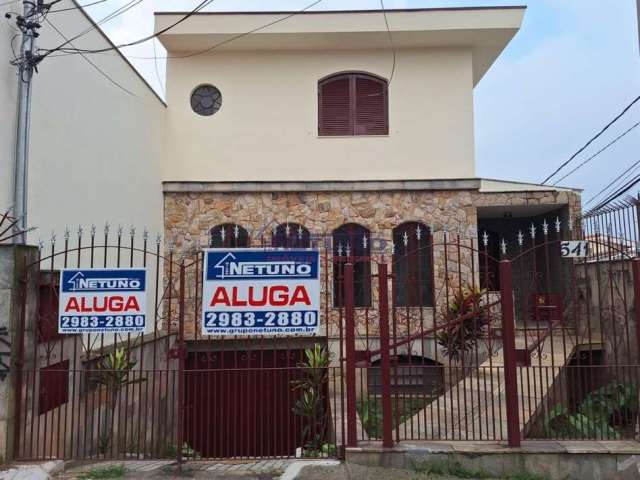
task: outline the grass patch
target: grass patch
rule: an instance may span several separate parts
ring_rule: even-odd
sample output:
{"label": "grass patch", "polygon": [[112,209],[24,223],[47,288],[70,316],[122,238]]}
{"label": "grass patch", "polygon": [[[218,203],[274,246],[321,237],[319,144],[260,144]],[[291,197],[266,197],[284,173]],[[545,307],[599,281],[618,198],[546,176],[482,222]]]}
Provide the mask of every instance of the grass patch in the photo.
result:
{"label": "grass patch", "polygon": [[444,461],[426,461],[428,462],[414,463],[412,468],[418,473],[423,473],[429,475],[447,475],[465,479],[480,479],[495,478],[495,477],[482,470],[474,470],[465,468],[459,463],[450,464]]}
{"label": "grass patch", "polygon": [[[430,475],[438,475],[449,476],[464,479],[492,479],[499,478],[482,470],[475,470],[466,468],[457,462],[452,464],[445,461],[426,461],[418,463],[414,462],[412,466],[414,471],[421,474]],[[547,480],[546,476],[536,474],[524,471],[506,477],[505,480]]]}
{"label": "grass patch", "polygon": [[509,480],[547,480],[546,476],[536,474],[524,471],[525,472],[520,472],[509,477]]}
{"label": "grass patch", "polygon": [[90,469],[82,473],[78,478],[85,479],[110,479],[121,478],[127,473],[127,469],[122,465],[111,465],[113,466],[102,467],[98,467]]}
{"label": "grass patch", "polygon": [[[382,438],[383,434],[383,424],[382,401],[381,397],[373,397],[359,399],[356,406],[362,425],[366,432],[369,438]],[[392,424],[394,428],[398,425],[402,424],[427,406],[433,400],[430,398],[417,398],[397,396],[392,396]]]}

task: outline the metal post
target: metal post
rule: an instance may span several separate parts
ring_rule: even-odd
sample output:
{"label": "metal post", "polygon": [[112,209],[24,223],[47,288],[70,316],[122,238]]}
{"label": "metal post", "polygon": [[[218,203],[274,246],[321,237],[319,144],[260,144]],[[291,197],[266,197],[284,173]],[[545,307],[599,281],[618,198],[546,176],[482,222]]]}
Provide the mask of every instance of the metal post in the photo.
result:
{"label": "metal post", "polygon": [[383,447],[388,448],[393,447],[392,422],[391,382],[390,363],[389,320],[388,286],[387,263],[378,264],[379,296],[379,325],[381,365],[382,399],[383,427]]}
{"label": "metal post", "polygon": [[20,58],[16,63],[18,70],[17,126],[16,131],[14,178],[14,211],[17,222],[14,228],[15,234],[14,243],[19,244],[26,243],[27,214],[29,137],[31,110],[31,90],[33,73],[35,69],[35,39],[37,35],[36,29],[40,27],[36,21],[40,1],[23,0],[23,16],[17,18],[17,24],[22,32],[22,39],[20,53]]}
{"label": "metal post", "polygon": [[178,413],[177,436],[177,458],[178,470],[181,471],[182,467],[183,453],[182,448],[184,441],[184,425],[185,381],[184,375],[185,359],[184,330],[185,294],[185,266],[183,260],[180,266],[179,308],[177,348],[178,346]]}
{"label": "metal post", "polygon": [[353,264],[347,262],[344,269],[345,316],[346,370],[345,375],[347,404],[346,408],[347,426],[347,447],[357,447],[356,390],[355,353],[355,331],[354,308],[354,277]]}
{"label": "metal post", "polygon": [[634,294],[634,306],[635,328],[636,336],[637,354],[637,358],[640,359],[640,258],[636,256],[632,261],[633,282]]}
{"label": "metal post", "polygon": [[500,284],[503,350],[504,359],[505,379],[506,407],[507,421],[508,443],[510,447],[520,447],[521,442],[519,421],[518,400],[517,371],[515,341],[514,311],[512,281],[512,265],[510,260],[502,260],[500,263]]}

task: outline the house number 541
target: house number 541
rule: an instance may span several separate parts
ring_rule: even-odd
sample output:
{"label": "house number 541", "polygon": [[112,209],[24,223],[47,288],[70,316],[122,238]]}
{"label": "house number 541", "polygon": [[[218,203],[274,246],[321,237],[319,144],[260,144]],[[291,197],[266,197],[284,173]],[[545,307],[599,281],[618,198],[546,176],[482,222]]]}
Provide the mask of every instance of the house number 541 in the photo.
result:
{"label": "house number 541", "polygon": [[589,250],[589,245],[588,241],[584,240],[578,241],[562,241],[560,244],[561,257],[566,258],[578,258],[587,257]]}

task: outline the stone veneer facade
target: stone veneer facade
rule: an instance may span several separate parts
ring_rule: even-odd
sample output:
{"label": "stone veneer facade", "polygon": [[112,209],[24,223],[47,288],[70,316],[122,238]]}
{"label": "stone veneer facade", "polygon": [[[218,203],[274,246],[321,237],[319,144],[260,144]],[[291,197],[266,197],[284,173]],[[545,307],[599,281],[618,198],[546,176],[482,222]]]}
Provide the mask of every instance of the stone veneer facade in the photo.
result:
{"label": "stone veneer facade", "polygon": [[[477,232],[478,220],[477,208],[491,206],[548,206],[556,208],[566,207],[574,219],[580,215],[580,196],[572,191],[528,191],[484,193],[474,189],[407,189],[403,184],[401,188],[372,190],[363,182],[364,188],[338,189],[328,190],[327,186],[309,187],[296,191],[288,191],[272,186],[271,191],[249,190],[232,185],[217,184],[218,188],[208,189],[206,184],[177,184],[165,185],[164,199],[165,213],[165,239],[172,244],[175,252],[192,252],[208,245],[210,230],[221,223],[235,223],[249,231],[251,246],[262,246],[261,237],[268,239],[276,225],[287,222],[303,224],[313,234],[324,234],[329,238],[333,230],[345,223],[357,223],[369,229],[372,237],[386,239],[385,251],[378,254],[377,260],[384,254],[389,258],[391,251],[390,241],[393,228],[406,221],[419,221],[434,229],[434,244],[442,240],[443,230],[456,234],[462,234],[471,243]],[[340,311],[333,308],[330,294],[332,273],[330,261],[323,265],[327,270],[321,289],[323,332],[334,338],[339,336]],[[372,279],[372,309],[357,309],[358,336],[366,329],[370,336],[375,337],[377,330],[376,280]],[[409,309],[406,313],[406,332],[427,326],[433,322],[433,308]],[[445,264],[444,249],[434,248],[433,261],[434,287],[437,296],[444,296]],[[468,251],[461,252],[461,280],[471,283],[470,276],[479,271]],[[195,270],[187,270],[187,303],[197,301],[194,296]],[[193,338],[196,325],[191,314],[187,313],[185,325],[187,338]],[[448,272],[458,271],[457,255],[449,255]],[[449,278],[450,287],[456,284],[455,279]],[[441,303],[436,297],[436,305]]]}

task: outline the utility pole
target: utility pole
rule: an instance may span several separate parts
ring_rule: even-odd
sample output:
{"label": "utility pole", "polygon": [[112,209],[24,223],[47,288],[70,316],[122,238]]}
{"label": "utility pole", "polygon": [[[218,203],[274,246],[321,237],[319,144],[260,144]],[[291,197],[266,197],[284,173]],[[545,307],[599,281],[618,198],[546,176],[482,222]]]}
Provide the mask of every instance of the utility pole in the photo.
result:
{"label": "utility pole", "polygon": [[35,51],[38,32],[40,25],[37,21],[38,15],[44,7],[42,0],[23,0],[23,16],[16,16],[16,24],[22,33],[22,38],[20,52],[20,57],[12,62],[18,69],[17,127],[16,132],[14,194],[14,212],[17,222],[14,228],[17,234],[14,238],[14,244],[26,244],[27,214],[28,183],[29,134],[30,126],[32,78],[35,71],[36,73],[39,59]]}

